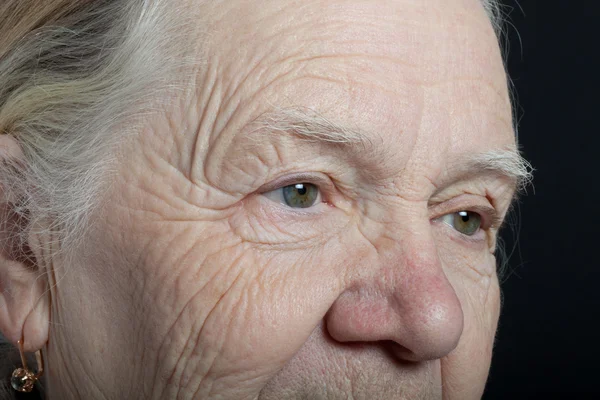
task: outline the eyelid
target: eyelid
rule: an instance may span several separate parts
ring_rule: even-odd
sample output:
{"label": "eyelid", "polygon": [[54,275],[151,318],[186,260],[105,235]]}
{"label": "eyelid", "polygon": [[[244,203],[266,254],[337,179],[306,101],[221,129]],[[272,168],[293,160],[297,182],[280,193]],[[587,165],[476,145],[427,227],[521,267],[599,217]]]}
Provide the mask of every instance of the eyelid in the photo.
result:
{"label": "eyelid", "polygon": [[322,193],[320,194],[324,195],[334,187],[330,179],[318,173],[298,173],[296,174],[286,175],[276,179],[260,187],[257,192],[262,194],[268,192],[290,185],[300,183],[309,183],[317,186]]}
{"label": "eyelid", "polygon": [[481,216],[482,220],[482,229],[498,229],[502,222],[502,218],[498,214],[495,208],[488,206],[484,206],[478,205],[476,206],[468,207],[464,210],[459,210],[454,212],[466,211],[475,212]]}
{"label": "eyelid", "polygon": [[460,198],[464,196],[460,196],[459,198],[453,199],[443,203],[437,204],[432,207],[433,220],[437,219],[445,215],[463,211],[469,211],[478,213],[482,219],[482,225],[481,229],[487,230],[490,229],[497,229],[501,226],[503,219],[498,212],[493,206],[482,204],[482,200],[478,200],[480,204],[473,204],[465,198]]}

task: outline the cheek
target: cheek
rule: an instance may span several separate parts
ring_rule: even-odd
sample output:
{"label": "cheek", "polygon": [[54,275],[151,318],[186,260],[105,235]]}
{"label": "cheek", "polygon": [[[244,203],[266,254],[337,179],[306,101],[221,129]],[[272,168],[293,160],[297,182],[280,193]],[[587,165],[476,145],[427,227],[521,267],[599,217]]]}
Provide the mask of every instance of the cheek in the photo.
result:
{"label": "cheek", "polygon": [[456,349],[441,361],[442,377],[445,386],[444,399],[476,399],[481,398],[487,378],[491,360],[493,346],[500,310],[500,291],[496,273],[486,275],[478,273],[473,275],[472,272],[495,268],[495,258],[489,253],[477,260],[473,259],[471,263],[484,263],[488,265],[471,267],[462,265],[469,270],[460,273],[458,267],[447,270],[448,277],[460,300],[464,315],[464,329],[459,343]]}
{"label": "cheek", "polygon": [[[189,372],[183,380],[193,386],[193,379],[210,371],[210,376],[224,386],[248,382],[259,387],[281,369],[303,345],[343,289],[344,269],[357,255],[349,253],[337,238],[317,246],[288,249],[243,241],[233,233],[227,232],[193,244],[191,251],[171,251],[169,263],[163,257],[161,263],[151,262],[145,266],[150,272],[146,275],[157,277],[146,288],[154,287],[158,290],[149,292],[144,301],[157,305],[147,318],[159,348],[165,343],[169,343],[169,351],[161,361],[162,368],[176,369],[183,359]],[[178,276],[176,280],[165,280],[168,275]],[[185,241],[185,236],[178,236],[180,241]]]}

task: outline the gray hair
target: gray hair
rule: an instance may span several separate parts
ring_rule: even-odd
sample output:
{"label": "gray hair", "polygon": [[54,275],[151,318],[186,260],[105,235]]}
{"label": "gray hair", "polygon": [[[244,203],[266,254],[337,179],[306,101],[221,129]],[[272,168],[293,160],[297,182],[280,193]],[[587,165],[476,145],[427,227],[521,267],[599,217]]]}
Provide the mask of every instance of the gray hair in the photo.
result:
{"label": "gray hair", "polygon": [[502,10],[502,5],[499,0],[481,0],[482,5],[490,20],[497,36],[499,38],[503,35],[504,20]]}
{"label": "gray hair", "polygon": [[150,101],[158,88],[170,86],[165,77],[175,76],[172,71],[182,59],[171,45],[175,31],[166,21],[174,20],[165,2],[119,0],[115,1],[69,1],[65,0],[39,1],[9,0],[0,6],[0,116],[0,134],[11,135],[19,144],[24,154],[25,163],[9,162],[0,169],[0,182],[5,198],[16,204],[30,227],[45,226],[35,223],[41,219],[51,223],[50,230],[57,233],[63,247],[77,238],[86,225],[86,217],[94,207],[111,163],[111,149],[127,132],[133,132],[142,115],[150,110]]}
{"label": "gray hair", "polygon": [[[174,90],[177,86],[176,78],[186,63],[185,45],[173,46],[174,42],[181,44],[185,30],[180,29],[185,22],[166,1],[100,0],[3,0],[0,4],[0,135],[10,135],[21,147],[23,160],[5,160],[0,167],[0,191],[3,204],[10,204],[20,223],[19,227],[9,226],[1,214],[0,229],[5,242],[0,245],[25,251],[28,234],[35,229],[50,231],[62,249],[73,248],[88,224],[88,218],[110,177],[114,147],[127,135],[135,132],[150,113],[161,108],[155,102],[159,90]],[[0,333],[0,399],[13,398],[13,391],[5,383],[14,365],[8,351],[10,347]]]}
{"label": "gray hair", "polygon": [[[12,135],[22,149],[24,162],[7,160],[0,168],[0,191],[3,197],[2,202],[14,204],[16,212],[25,225],[14,232],[7,232],[23,246],[30,231],[44,226],[55,234],[62,249],[75,245],[88,225],[88,218],[111,174],[113,149],[126,134],[134,133],[143,122],[144,117],[161,106],[154,104],[158,91],[176,89],[178,82],[172,81],[188,63],[185,45],[173,46],[185,42],[182,17],[175,14],[167,1],[137,0],[3,0],[0,6],[0,134]],[[481,0],[497,34],[501,33],[501,15],[498,0]],[[4,374],[12,365],[1,365],[9,362],[0,336],[0,373]],[[0,386],[0,398],[10,398],[9,390]]]}

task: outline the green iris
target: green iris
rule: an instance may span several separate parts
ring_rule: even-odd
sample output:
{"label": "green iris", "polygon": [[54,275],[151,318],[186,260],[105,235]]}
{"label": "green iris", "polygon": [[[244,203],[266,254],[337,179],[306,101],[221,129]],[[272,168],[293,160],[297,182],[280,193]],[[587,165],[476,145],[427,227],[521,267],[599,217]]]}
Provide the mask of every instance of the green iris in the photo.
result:
{"label": "green iris", "polygon": [[299,183],[297,184],[289,185],[282,188],[284,201],[287,206],[294,208],[307,208],[313,206],[318,197],[318,189],[315,185],[307,183]]}
{"label": "green iris", "polygon": [[481,226],[481,216],[475,212],[465,211],[461,211],[453,214],[453,221],[452,226],[458,231],[468,236],[471,236],[475,234]]}

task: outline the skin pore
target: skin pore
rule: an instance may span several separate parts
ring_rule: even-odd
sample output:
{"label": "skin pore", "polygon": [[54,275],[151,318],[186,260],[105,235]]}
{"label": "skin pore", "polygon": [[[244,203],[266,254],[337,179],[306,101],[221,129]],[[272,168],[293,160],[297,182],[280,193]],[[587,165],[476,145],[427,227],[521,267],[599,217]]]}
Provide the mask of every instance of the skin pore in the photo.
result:
{"label": "skin pore", "polygon": [[[188,91],[174,99],[169,109],[148,121],[144,129],[121,148],[114,175],[84,243],[64,266],[58,257],[49,274],[52,301],[46,377],[49,399],[455,399],[480,399],[487,377],[500,305],[494,253],[497,230],[513,199],[516,181],[500,171],[468,168],[479,155],[515,149],[506,79],[494,31],[478,0],[271,0],[259,2],[236,0],[186,4],[181,9],[200,14],[207,34],[198,39],[206,60],[198,66]],[[319,195],[299,208],[288,206],[282,187],[290,197],[308,190]],[[482,220],[471,236],[459,231],[463,210]],[[318,129],[330,128],[330,141]]]}

